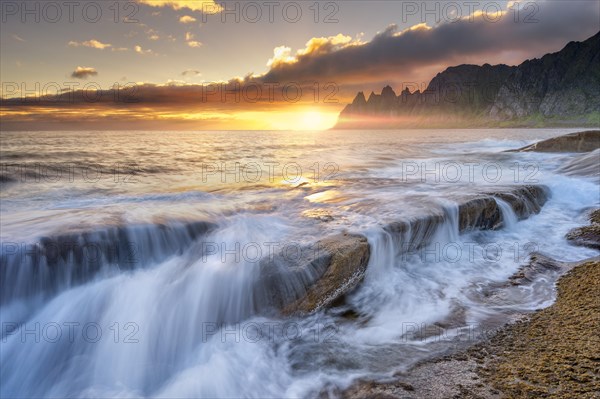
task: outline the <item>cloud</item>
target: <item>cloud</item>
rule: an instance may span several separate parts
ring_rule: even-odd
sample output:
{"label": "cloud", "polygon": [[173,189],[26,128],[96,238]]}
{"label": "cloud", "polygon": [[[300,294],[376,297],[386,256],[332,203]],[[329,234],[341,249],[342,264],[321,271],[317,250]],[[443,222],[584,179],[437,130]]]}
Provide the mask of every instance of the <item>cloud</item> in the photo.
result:
{"label": "cloud", "polygon": [[146,54],[154,54],[152,50],[150,49],[144,50],[140,45],[136,45],[135,47],[134,45],[134,51],[139,54],[145,55]]}
{"label": "cloud", "polygon": [[11,37],[15,40],[21,42],[26,42],[26,40],[15,34],[12,34]]}
{"label": "cloud", "polygon": [[179,18],[179,22],[183,24],[187,24],[192,23],[197,21],[196,18],[193,17],[188,15],[186,15]]}
{"label": "cloud", "polygon": [[292,54],[292,48],[285,46],[279,46],[274,49],[274,56],[267,62],[267,66],[270,67],[277,66],[281,64],[290,64],[296,62],[296,58]]}
{"label": "cloud", "polygon": [[175,10],[179,10],[185,8],[194,11],[200,11],[207,14],[212,14],[217,13],[222,11],[224,9],[220,5],[213,0],[136,0],[140,3],[153,7],[170,7]]}
{"label": "cloud", "polygon": [[148,28],[145,32],[148,38],[148,40],[155,41],[159,40],[160,39],[159,32],[151,28]]}
{"label": "cloud", "polygon": [[260,77],[267,82],[288,81],[311,79],[317,81],[332,80],[340,84],[379,82],[388,79],[399,81],[418,78],[426,79],[422,72],[432,70],[442,70],[448,66],[464,63],[502,63],[517,64],[528,58],[556,50],[571,40],[583,40],[597,32],[600,10],[595,2],[583,1],[569,2],[539,1],[535,23],[526,23],[522,20],[528,15],[520,13],[518,19],[512,11],[497,13],[495,8],[488,13],[477,11],[454,22],[447,22],[430,27],[422,23],[401,31],[396,25],[390,25],[367,42],[341,34],[329,37],[311,38],[304,47],[294,52],[288,46],[275,47],[273,58],[268,61],[269,70]]}
{"label": "cloud", "polygon": [[195,39],[195,35],[194,34],[190,32],[186,32],[185,36],[185,40],[186,40],[188,46],[194,48],[201,47],[202,45],[202,43],[196,40],[193,39]]}
{"label": "cloud", "polygon": [[97,40],[93,39],[90,40],[82,42],[71,41],[67,44],[72,47],[78,47],[80,46],[93,48],[103,50],[107,48],[112,47],[112,45],[107,43],[103,43]]}
{"label": "cloud", "polygon": [[337,36],[313,38],[308,41],[305,48],[297,51],[295,55],[292,55],[292,51],[290,47],[282,46],[276,47],[274,50],[274,56],[267,62],[267,66],[274,68],[287,64],[293,64],[299,61],[301,57],[312,54],[313,55],[324,54],[342,49],[349,46],[358,45],[362,43],[359,39],[353,40],[350,36],[346,36],[342,34],[335,35]]}
{"label": "cloud", "polygon": [[72,72],[71,77],[79,79],[86,79],[91,76],[95,76],[99,74],[98,73],[95,68],[89,67],[83,67],[79,66],[75,69],[76,70]]}
{"label": "cloud", "polygon": [[[314,87],[310,82],[302,86],[302,94],[293,93],[294,89],[287,92],[286,87],[273,87],[261,86],[261,80],[249,80],[234,79],[227,81],[204,84],[194,84],[179,80],[171,80],[164,84],[157,84],[140,82],[126,85],[136,90],[129,90],[123,86],[118,90],[122,95],[119,101],[130,102],[126,99],[131,96],[131,104],[143,107],[180,108],[178,109],[190,108],[199,110],[198,105],[203,109],[219,110],[270,108],[275,108],[279,105],[284,104],[295,106],[302,102],[314,105]],[[18,97],[0,102],[1,106],[19,105],[24,106],[32,105],[39,106],[59,106],[63,104],[77,104],[83,107],[90,106],[89,97],[98,98],[91,105],[102,105],[111,106],[115,105],[115,92],[113,88],[98,91],[98,96],[91,96],[90,92],[95,89],[86,90],[76,89],[59,95],[49,94],[38,99],[33,103]],[[92,68],[77,67],[79,71],[89,69],[96,71]],[[284,99],[286,95],[294,100]],[[249,102],[244,99],[254,99]],[[299,87],[294,83],[294,88]]]}
{"label": "cloud", "polygon": [[199,76],[201,75],[200,71],[192,69],[189,69],[184,71],[180,74],[183,76]]}

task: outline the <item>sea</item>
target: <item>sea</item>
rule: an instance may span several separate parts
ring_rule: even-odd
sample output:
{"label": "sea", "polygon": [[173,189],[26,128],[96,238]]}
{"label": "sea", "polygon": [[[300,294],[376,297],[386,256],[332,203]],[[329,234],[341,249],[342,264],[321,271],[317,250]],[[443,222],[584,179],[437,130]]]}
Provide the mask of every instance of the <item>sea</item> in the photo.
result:
{"label": "sea", "polygon": [[[599,154],[517,152],[511,151],[541,140],[582,129],[440,129],[436,130],[338,131],[61,131],[1,132],[0,263],[0,397],[193,398],[278,398],[337,397],[358,379],[384,380],[424,362],[488,338],[504,323],[554,303],[558,271],[541,272],[534,281],[519,285],[508,282],[536,253],[569,263],[599,255],[596,250],[572,245],[564,236],[573,228],[587,224],[587,212],[600,205]],[[310,313],[282,314],[270,301],[270,286],[293,297],[302,289],[287,274],[268,280],[265,263],[270,257],[287,258],[296,267],[311,256],[302,252],[324,239],[345,235],[366,236],[371,251],[363,281],[333,304]],[[504,223],[496,229],[459,231],[458,206],[467,199],[529,185],[546,186],[549,198],[540,211],[522,220],[505,201],[497,199]],[[443,218],[431,241],[408,249],[385,226],[434,214]]]}

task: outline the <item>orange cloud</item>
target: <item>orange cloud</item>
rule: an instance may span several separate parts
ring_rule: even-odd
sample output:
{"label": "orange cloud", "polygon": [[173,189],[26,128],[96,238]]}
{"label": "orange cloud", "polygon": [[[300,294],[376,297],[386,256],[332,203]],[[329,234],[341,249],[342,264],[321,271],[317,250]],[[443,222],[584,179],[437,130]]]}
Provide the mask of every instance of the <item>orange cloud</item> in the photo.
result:
{"label": "orange cloud", "polygon": [[78,47],[80,46],[104,50],[104,49],[112,47],[112,45],[107,43],[103,43],[97,40],[93,39],[90,40],[81,42],[71,41],[68,44],[69,46],[74,47]]}
{"label": "orange cloud", "polygon": [[179,22],[183,24],[187,24],[192,23],[197,21],[196,18],[193,17],[188,15],[185,15],[179,18]]}
{"label": "orange cloud", "polygon": [[136,53],[144,55],[145,54],[154,54],[152,50],[149,49],[145,50],[139,45],[136,45],[134,48],[134,50]]}
{"label": "orange cloud", "polygon": [[291,48],[284,46],[279,46],[274,49],[274,54],[273,58],[269,59],[267,63],[267,67],[274,67],[278,66],[282,64],[291,64],[296,62],[296,58],[291,55]]}
{"label": "orange cloud", "polygon": [[360,42],[354,42],[350,36],[347,36],[340,33],[336,36],[313,38],[308,41],[305,48],[298,51],[296,56],[316,55],[323,54],[334,51],[337,51],[349,46],[360,44]]}
{"label": "orange cloud", "polygon": [[186,32],[185,36],[185,40],[186,40],[188,46],[194,48],[201,47],[202,45],[202,43],[196,40],[195,41],[195,36],[194,34],[190,32]]}
{"label": "orange cloud", "polygon": [[267,62],[267,66],[275,68],[282,65],[298,63],[299,58],[306,56],[325,54],[329,52],[337,51],[347,47],[362,44],[359,39],[353,40],[352,37],[341,34],[336,35],[336,36],[312,38],[306,43],[305,48],[297,51],[295,55],[292,55],[292,49],[286,46],[279,46],[274,49],[274,56]]}
{"label": "orange cloud", "polygon": [[170,7],[176,10],[179,10],[184,8],[189,9],[193,11],[200,11],[208,14],[212,14],[220,12],[224,9],[213,0],[136,0],[140,3],[153,7]]}
{"label": "orange cloud", "polygon": [[95,68],[89,67],[83,67],[79,66],[72,72],[71,76],[74,78],[81,79],[86,79],[90,76],[94,76],[98,75],[98,73]]}

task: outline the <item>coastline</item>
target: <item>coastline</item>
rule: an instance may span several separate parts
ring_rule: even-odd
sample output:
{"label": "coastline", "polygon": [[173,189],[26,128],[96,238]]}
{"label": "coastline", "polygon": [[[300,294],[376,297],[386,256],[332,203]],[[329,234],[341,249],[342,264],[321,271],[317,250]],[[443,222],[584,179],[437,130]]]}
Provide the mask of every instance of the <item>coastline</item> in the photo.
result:
{"label": "coastline", "polygon": [[[540,278],[546,278],[545,273],[555,273],[557,294],[555,302],[548,307],[531,312],[522,312],[511,315],[509,321],[498,328],[487,331],[474,342],[454,347],[453,352],[425,360],[405,372],[396,373],[391,379],[379,381],[360,380],[341,393],[340,397],[389,399],[398,398],[458,398],[485,399],[547,397],[556,398],[597,398],[600,391],[600,314],[600,255],[577,262],[567,262],[555,260],[535,252],[527,264],[522,266],[506,283],[512,285],[526,284]],[[547,140],[513,151],[587,152],[598,147],[598,131],[575,133]],[[588,211],[588,224],[572,229],[565,237],[572,245],[598,249],[600,245],[600,208]]]}
{"label": "coastline", "polygon": [[395,374],[393,382],[360,381],[344,391],[341,398],[372,398],[382,399],[405,398],[460,398],[483,399],[544,397],[559,398],[597,398],[600,387],[600,299],[597,294],[600,290],[600,256],[573,263],[555,262],[568,269],[557,281],[557,299],[551,306],[531,313],[523,313],[514,317],[515,322],[506,324],[490,337],[451,354],[422,362],[407,372]]}

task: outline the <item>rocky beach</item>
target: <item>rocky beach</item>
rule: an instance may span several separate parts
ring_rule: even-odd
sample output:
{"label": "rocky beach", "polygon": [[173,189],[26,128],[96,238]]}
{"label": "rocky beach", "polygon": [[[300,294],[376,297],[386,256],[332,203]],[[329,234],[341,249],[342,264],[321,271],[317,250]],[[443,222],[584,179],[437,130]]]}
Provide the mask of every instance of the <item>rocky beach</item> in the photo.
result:
{"label": "rocky beach", "polygon": [[[558,261],[539,254],[532,254],[530,261],[509,279],[511,285],[527,284],[546,275],[549,270],[560,276],[556,285],[557,295],[556,302],[545,309],[512,315],[513,321],[505,326],[490,328],[479,336],[479,342],[465,349],[465,344],[456,345],[451,354],[421,363],[409,371],[397,374],[394,379],[381,382],[363,380],[345,391],[335,394],[345,398],[393,399],[398,398],[460,398],[483,399],[544,397],[549,398],[597,398],[600,390],[600,256],[578,262]],[[600,131],[588,131],[559,137],[537,143],[516,151],[573,152],[594,152],[597,161],[595,169],[600,169]],[[589,224],[573,229],[564,237],[575,245],[600,249],[600,208],[586,212]]]}
{"label": "rocky beach", "polygon": [[543,397],[550,398],[596,398],[600,388],[600,353],[598,335],[600,328],[600,301],[597,295],[600,289],[600,260],[596,258],[583,262],[562,265],[567,271],[557,284],[558,296],[555,304],[532,314],[523,314],[518,321],[491,333],[484,341],[457,353],[424,363],[390,381],[384,382],[361,382],[339,395],[346,398],[392,399],[401,398],[460,398],[483,399]]}

